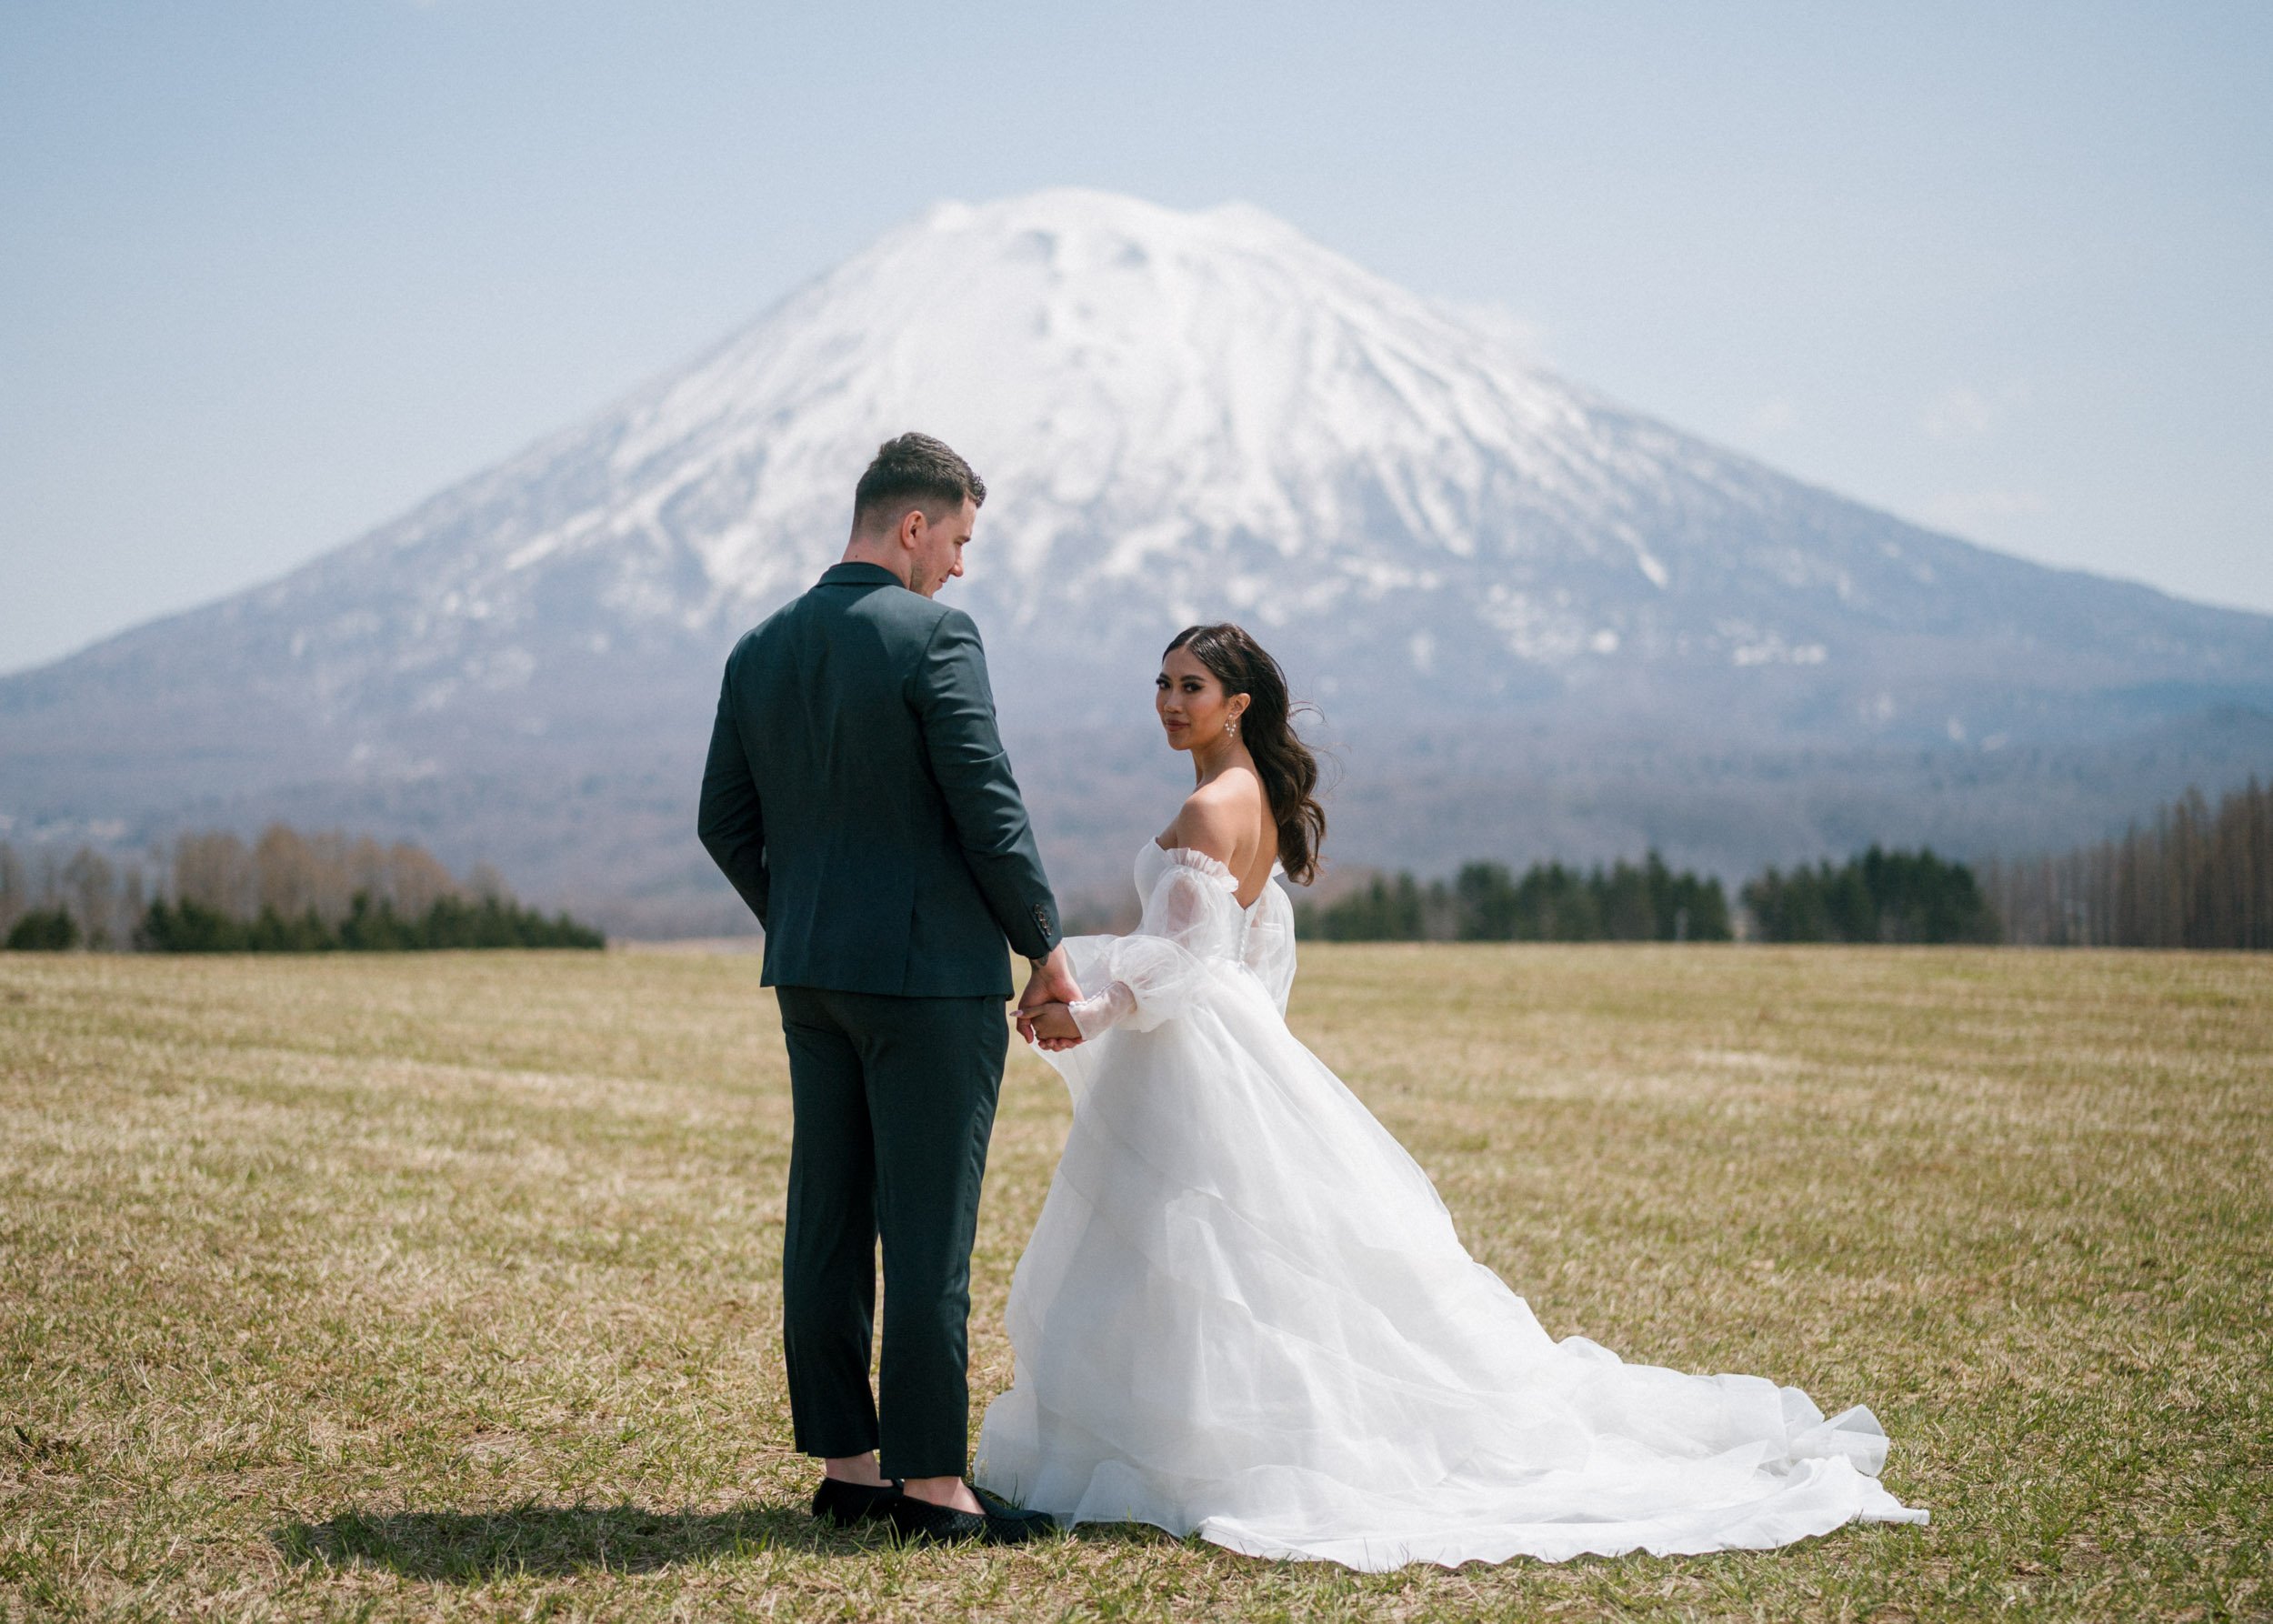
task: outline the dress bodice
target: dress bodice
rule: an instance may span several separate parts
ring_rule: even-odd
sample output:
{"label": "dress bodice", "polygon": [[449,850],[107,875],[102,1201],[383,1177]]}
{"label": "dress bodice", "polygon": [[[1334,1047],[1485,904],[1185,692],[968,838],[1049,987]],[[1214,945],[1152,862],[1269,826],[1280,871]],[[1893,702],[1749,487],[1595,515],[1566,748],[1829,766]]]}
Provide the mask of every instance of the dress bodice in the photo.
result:
{"label": "dress bodice", "polygon": [[1291,904],[1284,888],[1276,882],[1285,870],[1274,862],[1271,877],[1254,902],[1243,908],[1237,900],[1237,882],[1228,867],[1203,852],[1188,847],[1166,848],[1148,839],[1139,850],[1135,862],[1135,884],[1144,910],[1137,933],[1173,940],[1197,958],[1235,961],[1255,974],[1284,1013],[1295,970],[1295,943]]}

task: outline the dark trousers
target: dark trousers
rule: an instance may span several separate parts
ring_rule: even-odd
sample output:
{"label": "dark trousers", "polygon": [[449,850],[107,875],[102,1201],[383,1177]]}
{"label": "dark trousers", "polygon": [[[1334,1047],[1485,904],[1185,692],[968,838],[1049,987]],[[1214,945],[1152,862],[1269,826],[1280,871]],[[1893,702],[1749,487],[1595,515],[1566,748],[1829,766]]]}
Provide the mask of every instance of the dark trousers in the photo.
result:
{"label": "dark trousers", "polygon": [[[881,1470],[891,1479],[964,1475],[968,1435],[967,1338],[969,1264],[986,1154],[1008,1040],[1003,999],[995,997],[916,998],[785,987],[776,989],[788,1057],[795,1114],[784,1256],[785,1347],[796,1449],[816,1457],[851,1457],[881,1447]],[[869,1378],[877,1239],[882,1238],[885,1319],[877,1394],[872,1398]]]}

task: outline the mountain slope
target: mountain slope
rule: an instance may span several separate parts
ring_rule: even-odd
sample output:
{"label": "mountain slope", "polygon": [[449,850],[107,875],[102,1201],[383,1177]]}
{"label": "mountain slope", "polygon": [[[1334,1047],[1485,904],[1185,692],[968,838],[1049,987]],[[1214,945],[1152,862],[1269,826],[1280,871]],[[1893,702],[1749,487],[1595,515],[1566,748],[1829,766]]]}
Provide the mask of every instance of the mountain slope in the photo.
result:
{"label": "mountain slope", "polygon": [[[987,630],[1009,726],[1080,764],[1086,789],[1057,785],[1067,824],[1146,740],[1145,694],[1159,644],[1192,619],[1240,617],[1278,650],[1372,774],[1463,737],[1549,764],[1576,750],[1862,750],[1940,744],[2092,742],[2231,702],[2273,707],[2273,622],[2000,556],[1806,486],[1559,380],[1461,316],[1397,288],[1243,206],[1185,215],[1102,194],[1058,191],[976,207],[945,204],[802,289],[695,363],[275,583],[0,683],[1,813],[162,822],[191,805],[244,810],[265,797],[396,811],[424,797],[443,844],[473,799],[553,827],[562,796],[594,801],[537,867],[605,904],[596,852],[666,894],[709,887],[697,864],[656,856],[688,794],[717,664],[735,634],[811,580],[841,549],[853,478],[885,435],[920,426],[963,449],[991,486],[966,580],[949,587]],[[1397,857],[1393,817],[1368,855]]]}

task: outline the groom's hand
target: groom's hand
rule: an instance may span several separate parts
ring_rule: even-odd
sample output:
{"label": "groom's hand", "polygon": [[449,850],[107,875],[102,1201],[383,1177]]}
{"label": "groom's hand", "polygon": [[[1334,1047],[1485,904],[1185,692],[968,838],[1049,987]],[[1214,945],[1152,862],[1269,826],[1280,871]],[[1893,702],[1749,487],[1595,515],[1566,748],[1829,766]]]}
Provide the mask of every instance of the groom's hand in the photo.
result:
{"label": "groom's hand", "polygon": [[1021,1017],[1022,1029],[1030,1032],[1030,1039],[1046,1051],[1057,1052],[1076,1047],[1083,1041],[1083,1037],[1068,1006],[1053,1001],[1026,1012]]}
{"label": "groom's hand", "polygon": [[1036,1038],[1031,1013],[1050,1003],[1068,1005],[1080,1001],[1083,996],[1070,968],[1070,960],[1062,943],[1045,958],[1030,960],[1030,976],[1017,1004],[1017,1024],[1021,1037],[1032,1044]]}
{"label": "groom's hand", "polygon": [[1019,1007],[1022,1011],[1052,1002],[1069,1004],[1080,1002],[1083,994],[1071,971],[1069,957],[1062,943],[1044,958],[1030,960],[1030,976],[1019,1000]]}

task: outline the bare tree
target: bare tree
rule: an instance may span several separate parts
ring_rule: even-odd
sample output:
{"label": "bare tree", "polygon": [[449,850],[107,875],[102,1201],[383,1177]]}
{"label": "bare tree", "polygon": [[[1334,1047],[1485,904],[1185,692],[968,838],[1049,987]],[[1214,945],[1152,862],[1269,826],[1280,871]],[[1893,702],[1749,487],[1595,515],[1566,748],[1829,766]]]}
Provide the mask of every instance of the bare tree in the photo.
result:
{"label": "bare tree", "polygon": [[64,867],[61,877],[66,907],[77,923],[81,938],[93,949],[115,945],[114,918],[116,905],[115,871],[108,860],[89,846],[82,845]]}
{"label": "bare tree", "polygon": [[365,836],[355,839],[345,853],[344,868],[350,894],[363,893],[375,903],[393,899],[386,852],[375,839]]}
{"label": "bare tree", "polygon": [[1990,866],[1987,881],[2012,941],[2038,945],[2273,949],[2273,789],[2252,778],[2246,787],[2226,795],[2214,811],[2197,789],[2158,812],[2151,827],[2132,826],[2122,837],[2054,856]]}
{"label": "bare tree", "polygon": [[315,833],[305,837],[313,891],[311,902],[319,918],[327,925],[335,926],[348,912],[355,888],[349,865],[352,846],[345,832],[335,830]]}
{"label": "bare tree", "polygon": [[138,862],[125,868],[117,902],[115,943],[122,947],[134,946],[147,907],[145,873]]}
{"label": "bare tree", "polygon": [[173,891],[178,901],[192,903],[231,917],[247,917],[255,910],[251,857],[238,837],[224,831],[184,835],[176,839],[174,857]]}
{"label": "bare tree", "polygon": [[317,904],[319,888],[315,854],[302,836],[282,823],[269,825],[255,846],[252,855],[255,904],[258,908],[271,910],[283,918],[296,918]]}
{"label": "bare tree", "polygon": [[[422,920],[438,899],[473,895],[512,905],[514,897],[503,876],[488,863],[476,866],[463,885],[430,853],[410,841],[386,847],[372,837],[333,831],[306,835],[278,822],[266,828],[250,849],[236,835],[223,831],[182,834],[174,840],[169,876],[161,876],[160,893],[243,922],[253,922],[265,908],[296,925],[312,909],[320,922],[335,929],[348,917],[356,894],[390,907],[405,920]],[[121,945],[134,938],[146,911],[143,875],[130,864],[123,876],[109,869],[109,910],[104,917],[109,939]],[[5,897],[35,894],[17,878]],[[75,869],[73,885],[91,883]],[[51,892],[57,882],[51,871],[45,882]],[[91,915],[85,922],[91,937],[95,931]]]}
{"label": "bare tree", "polygon": [[12,845],[0,840],[0,937],[4,937],[20,917],[31,907],[29,880],[23,863]]}
{"label": "bare tree", "polygon": [[398,912],[410,918],[424,916],[437,898],[458,894],[457,884],[444,866],[423,848],[406,842],[396,844],[388,854],[389,891]]}

